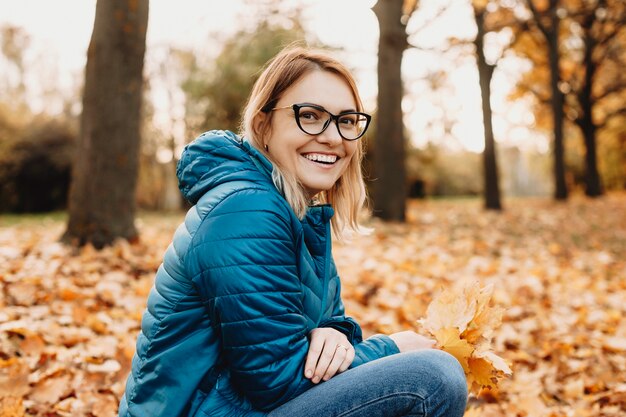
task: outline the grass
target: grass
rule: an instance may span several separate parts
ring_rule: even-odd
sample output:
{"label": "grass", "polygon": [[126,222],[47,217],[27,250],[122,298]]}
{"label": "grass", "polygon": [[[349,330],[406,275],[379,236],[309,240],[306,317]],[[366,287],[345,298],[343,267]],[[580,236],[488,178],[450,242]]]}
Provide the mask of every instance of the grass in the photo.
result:
{"label": "grass", "polygon": [[0,227],[21,226],[26,226],[39,225],[53,223],[66,222],[68,216],[66,211],[53,211],[55,212],[37,213],[23,213],[19,214],[9,213],[0,213]]}

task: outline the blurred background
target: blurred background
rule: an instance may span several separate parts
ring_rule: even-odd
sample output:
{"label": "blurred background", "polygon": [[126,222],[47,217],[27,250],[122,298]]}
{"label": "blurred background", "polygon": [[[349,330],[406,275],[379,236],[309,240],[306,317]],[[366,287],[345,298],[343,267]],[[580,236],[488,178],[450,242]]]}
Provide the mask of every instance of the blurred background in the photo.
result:
{"label": "blurred background", "polygon": [[325,49],[352,68],[366,107],[375,118],[365,140],[371,215],[364,220],[375,232],[334,246],[346,311],[361,324],[366,335],[413,329],[435,296],[465,279],[494,285],[493,303],[506,308],[501,327],[493,332],[493,349],[511,365],[513,376],[472,396],[465,417],[621,417],[626,415],[626,75],[626,1],[620,0],[299,0],[0,0],[0,416],[114,417],[125,386],[146,301],[165,250],[187,207],[178,190],[175,168],[184,146],[207,129],[238,129],[241,109],[264,63],[285,46],[295,42]]}
{"label": "blurred background", "polygon": [[[140,137],[127,137],[128,142],[140,142],[135,200],[141,210],[176,210],[183,207],[173,171],[184,145],[206,129],[237,129],[241,110],[260,67],[282,47],[296,40],[329,49],[354,70],[368,111],[374,114],[376,121],[368,139],[368,166],[374,210],[384,218],[403,220],[405,197],[483,196],[486,207],[501,209],[501,198],[520,196],[551,196],[565,200],[570,192],[596,196],[626,187],[626,51],[625,8],[623,0],[421,0],[347,0],[181,1],[151,0],[144,58]],[[27,0],[0,3],[0,210],[6,212],[40,212],[65,209],[80,135],[80,122],[88,47],[96,18],[96,0]],[[379,202],[393,200],[395,207],[377,207]],[[401,142],[402,153],[385,152]],[[405,125],[393,122],[397,110]],[[386,196],[383,188],[395,194]],[[385,177],[392,170],[394,178]]]}

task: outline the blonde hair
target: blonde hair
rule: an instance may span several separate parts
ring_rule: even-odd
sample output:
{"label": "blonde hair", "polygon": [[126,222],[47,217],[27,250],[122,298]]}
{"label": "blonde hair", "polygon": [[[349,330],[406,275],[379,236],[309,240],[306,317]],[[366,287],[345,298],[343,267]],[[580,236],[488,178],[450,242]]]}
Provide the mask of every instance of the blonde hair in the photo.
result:
{"label": "blonde hair", "polygon": [[[267,112],[274,107],[285,91],[304,76],[316,70],[327,71],[339,76],[346,82],[352,91],[359,112],[364,110],[355,81],[347,67],[324,52],[296,46],[291,46],[284,49],[268,62],[258,79],[255,83],[245,108],[241,127],[242,135],[246,137],[252,145],[270,160],[275,168],[272,175],[276,187],[282,191],[287,201],[299,218],[303,218],[309,204],[309,198],[294,174],[282,169],[266,150],[265,145],[267,137],[271,134],[271,122],[272,114]],[[362,173],[361,164],[364,155],[363,144],[361,138],[345,172],[330,189],[319,194],[320,202],[329,204],[336,210],[331,222],[334,235],[339,238],[352,231],[359,233],[365,232],[358,222],[359,213],[366,200],[366,191]],[[254,122],[263,113],[268,117],[256,132]]]}

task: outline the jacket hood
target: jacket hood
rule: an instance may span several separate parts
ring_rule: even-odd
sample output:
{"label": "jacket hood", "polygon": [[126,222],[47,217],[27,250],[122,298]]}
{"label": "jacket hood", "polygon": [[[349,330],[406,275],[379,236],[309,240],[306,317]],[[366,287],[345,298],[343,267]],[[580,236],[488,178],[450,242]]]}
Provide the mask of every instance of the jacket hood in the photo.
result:
{"label": "jacket hood", "polygon": [[209,190],[225,182],[245,180],[256,182],[271,182],[272,165],[264,156],[248,143],[230,131],[213,130],[204,133],[186,146],[178,163],[176,172],[179,182],[179,188],[187,200],[193,204]]}

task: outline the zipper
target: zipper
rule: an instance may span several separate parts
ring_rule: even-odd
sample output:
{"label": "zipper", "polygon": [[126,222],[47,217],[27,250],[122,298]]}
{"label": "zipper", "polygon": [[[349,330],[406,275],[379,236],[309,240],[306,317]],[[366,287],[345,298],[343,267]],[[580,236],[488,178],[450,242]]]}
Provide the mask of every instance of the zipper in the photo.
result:
{"label": "zipper", "polygon": [[[322,321],[326,307],[328,295],[328,290],[330,275],[330,262],[331,250],[330,227],[330,221],[325,221],[325,247],[324,266],[323,289],[323,293],[320,312],[320,316],[318,319],[318,323]],[[322,214],[325,218],[325,214],[326,207],[321,206],[322,211],[323,210]]]}

